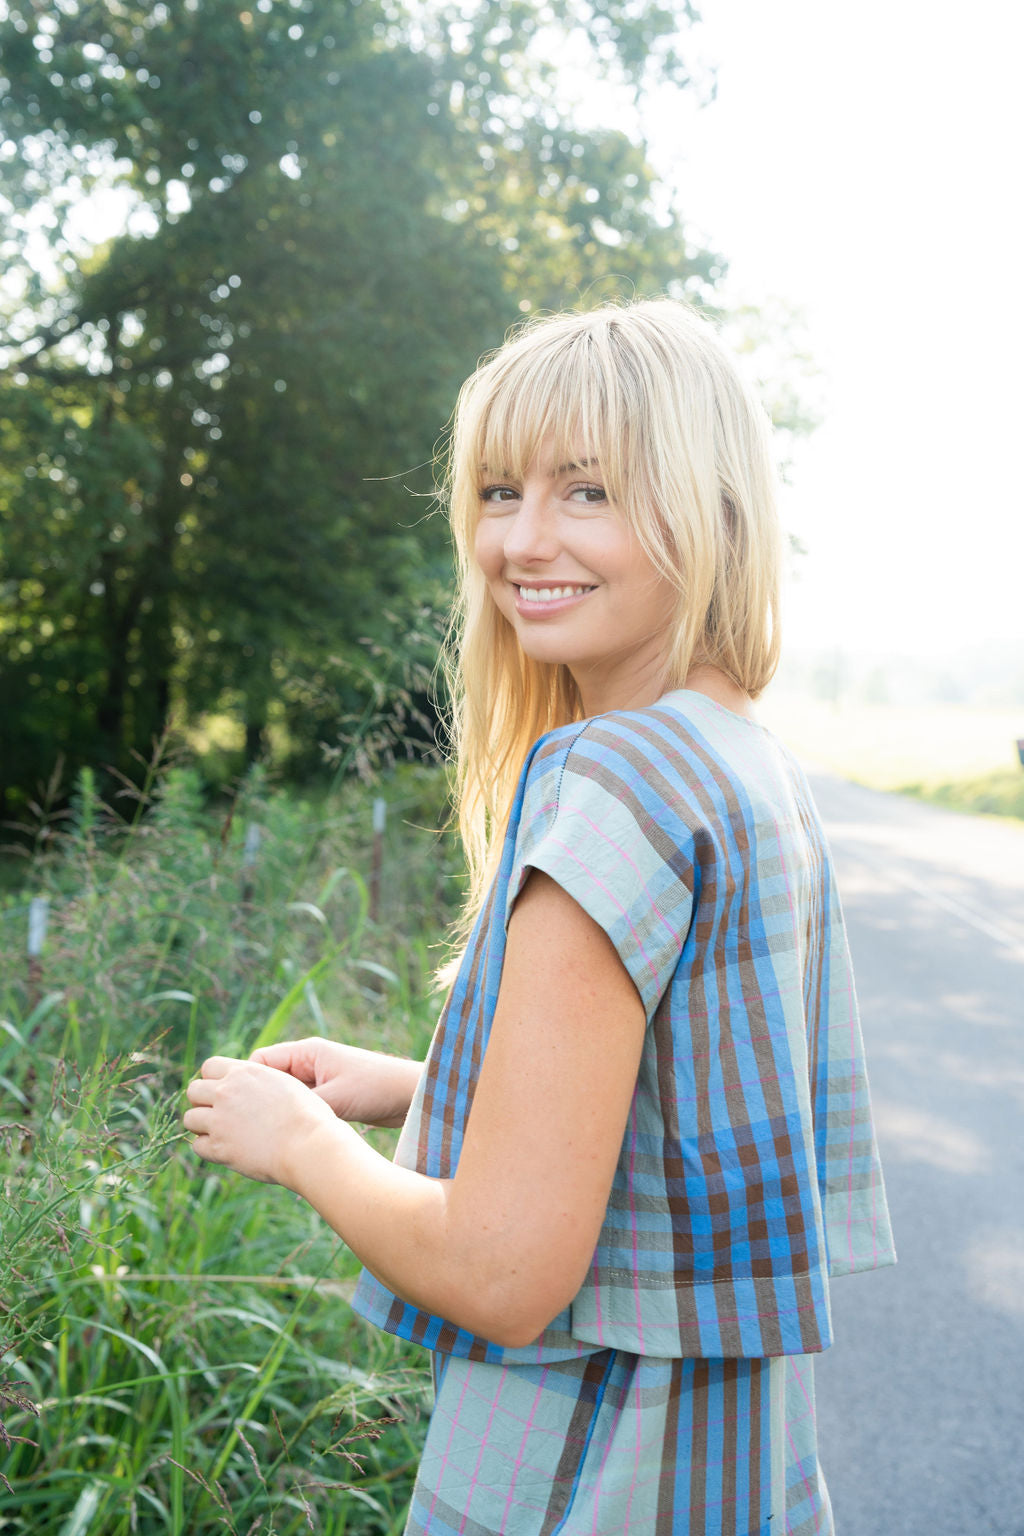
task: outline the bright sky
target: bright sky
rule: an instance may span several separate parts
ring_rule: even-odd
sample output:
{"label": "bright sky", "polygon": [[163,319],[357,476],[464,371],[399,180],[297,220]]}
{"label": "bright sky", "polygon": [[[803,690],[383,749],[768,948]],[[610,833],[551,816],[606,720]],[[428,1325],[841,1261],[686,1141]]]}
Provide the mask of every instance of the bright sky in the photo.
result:
{"label": "bright sky", "polygon": [[783,515],[810,550],[790,594],[787,628],[792,643],[888,653],[953,654],[965,642],[1001,640],[1024,652],[1024,496],[1017,468],[1024,416],[1024,247],[1020,191],[1024,106],[1019,74],[1024,21],[1008,0],[862,0],[856,7],[828,0],[700,0],[704,24],[692,34],[703,58],[718,65],[718,100],[699,111],[684,101],[649,104],[655,164],[678,186],[685,215],[729,259],[731,295],[753,303],[778,294],[805,311],[810,346],[827,376],[828,420],[800,451]]}

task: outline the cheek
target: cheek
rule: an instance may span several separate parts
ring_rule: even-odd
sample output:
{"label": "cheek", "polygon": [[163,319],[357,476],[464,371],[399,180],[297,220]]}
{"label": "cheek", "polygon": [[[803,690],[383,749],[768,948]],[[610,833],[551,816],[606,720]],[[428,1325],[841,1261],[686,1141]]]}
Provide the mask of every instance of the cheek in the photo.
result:
{"label": "cheek", "polygon": [[654,572],[650,578],[649,593],[649,604],[651,612],[660,627],[674,619],[679,603],[679,594],[675,586],[659,572]]}
{"label": "cheek", "polygon": [[643,623],[653,632],[661,632],[674,621],[679,605],[679,594],[674,584],[645,559],[634,568],[633,579],[629,584],[631,601],[637,613],[643,616]]}
{"label": "cheek", "polygon": [[504,543],[501,528],[496,522],[484,518],[478,523],[474,539],[473,551],[475,562],[485,577],[490,580],[500,576],[504,560]]}

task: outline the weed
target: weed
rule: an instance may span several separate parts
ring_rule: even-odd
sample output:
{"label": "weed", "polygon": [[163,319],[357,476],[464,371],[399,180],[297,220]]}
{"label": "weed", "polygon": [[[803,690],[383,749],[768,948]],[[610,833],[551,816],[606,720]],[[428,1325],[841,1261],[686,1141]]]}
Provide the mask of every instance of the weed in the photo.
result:
{"label": "weed", "polygon": [[434,831],[445,793],[439,773],[399,766],[383,790],[391,804],[377,921],[370,919],[367,886],[372,832],[367,789],[346,782],[315,808],[270,788],[262,771],[250,774],[224,817],[211,816],[192,770],[178,764],[150,775],[129,824],[100,803],[92,777],[81,774],[67,816],[37,839],[24,893],[5,896],[0,921],[9,954],[23,953],[29,894],[49,901],[48,941],[32,973],[15,960],[6,973],[0,1038],[0,1224],[0,1441],[0,1530],[21,1536],[75,1532],[119,1536],[219,1532],[369,1536],[401,1529],[420,1442],[427,1391],[423,1353],[364,1326],[347,1304],[357,1266],[333,1233],[294,1195],[198,1164],[180,1127],[183,1087],[209,1050],[247,1054],[260,1040],[313,1030],[422,1055],[432,1026],[431,949],[459,883],[457,859]]}

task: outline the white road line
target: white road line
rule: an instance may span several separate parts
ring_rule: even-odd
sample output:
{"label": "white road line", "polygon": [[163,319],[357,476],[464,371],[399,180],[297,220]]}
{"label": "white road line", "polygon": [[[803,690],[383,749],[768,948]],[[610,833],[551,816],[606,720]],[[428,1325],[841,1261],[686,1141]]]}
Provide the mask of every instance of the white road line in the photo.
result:
{"label": "white road line", "polygon": [[865,856],[862,847],[854,850],[848,848],[846,852],[850,852],[872,871],[911,891],[955,916],[959,921],[964,922],[1013,951],[1018,959],[1024,960],[1024,943],[1020,936],[995,925],[966,905],[886,864],[878,863]]}

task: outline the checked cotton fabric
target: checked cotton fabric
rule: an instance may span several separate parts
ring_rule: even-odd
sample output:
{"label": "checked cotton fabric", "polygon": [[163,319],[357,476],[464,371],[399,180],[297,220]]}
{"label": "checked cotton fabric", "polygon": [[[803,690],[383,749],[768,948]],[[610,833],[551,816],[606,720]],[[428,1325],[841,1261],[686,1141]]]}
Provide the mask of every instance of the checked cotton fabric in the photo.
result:
{"label": "checked cotton fabric", "polygon": [[[537,741],[524,767],[495,880],[441,1017],[395,1159],[434,1178],[454,1174],[497,999],[509,916],[529,869],[540,868],[561,884],[607,932],[644,1001],[648,1025],[640,1071],[603,1225],[589,1274],[575,1299],[530,1347],[504,1349],[405,1303],[363,1272],[354,1306],[372,1322],[435,1350],[446,1365],[420,1480],[434,1466],[436,1499],[427,1525],[419,1489],[408,1529],[447,1533],[444,1486],[476,1440],[482,1466],[463,1490],[499,1487],[509,1471],[497,1446],[503,1406],[525,1423],[532,1392],[555,1424],[561,1400],[594,1409],[582,1441],[569,1420],[549,1435],[580,1452],[558,1519],[512,1505],[502,1519],[460,1510],[459,1533],[654,1530],[717,1536],[830,1530],[826,1494],[818,1492],[813,1447],[813,1388],[802,1399],[794,1379],[812,1381],[809,1358],[830,1344],[829,1277],[894,1262],[872,1123],[855,995],[843,920],[824,836],[803,773],[770,733],[699,694],[681,690],[642,710],[616,712],[558,729]],[[608,1472],[598,1499],[594,1458],[623,1475],[633,1456],[635,1526],[582,1520],[588,1497],[610,1509]],[[447,1419],[455,1426],[447,1457],[437,1451]],[[623,1462],[623,1424],[638,1428]],[[618,1450],[600,1448],[613,1418]],[[479,1423],[464,1405],[491,1401]],[[467,1394],[458,1414],[451,1407],[457,1381]],[[595,1398],[599,1357],[610,1374]],[[658,1394],[677,1404],[666,1418]],[[697,1498],[685,1477],[704,1479]]]}
{"label": "checked cotton fabric", "polygon": [[708,1532],[773,1536],[831,1536],[833,1525],[828,1494],[817,1464],[812,1359],[785,1356],[770,1360],[669,1360],[602,1350],[578,1360],[535,1366],[495,1365],[442,1356],[435,1408],[406,1527],[407,1536],[464,1536],[572,1533],[614,1536],[705,1536]]}

